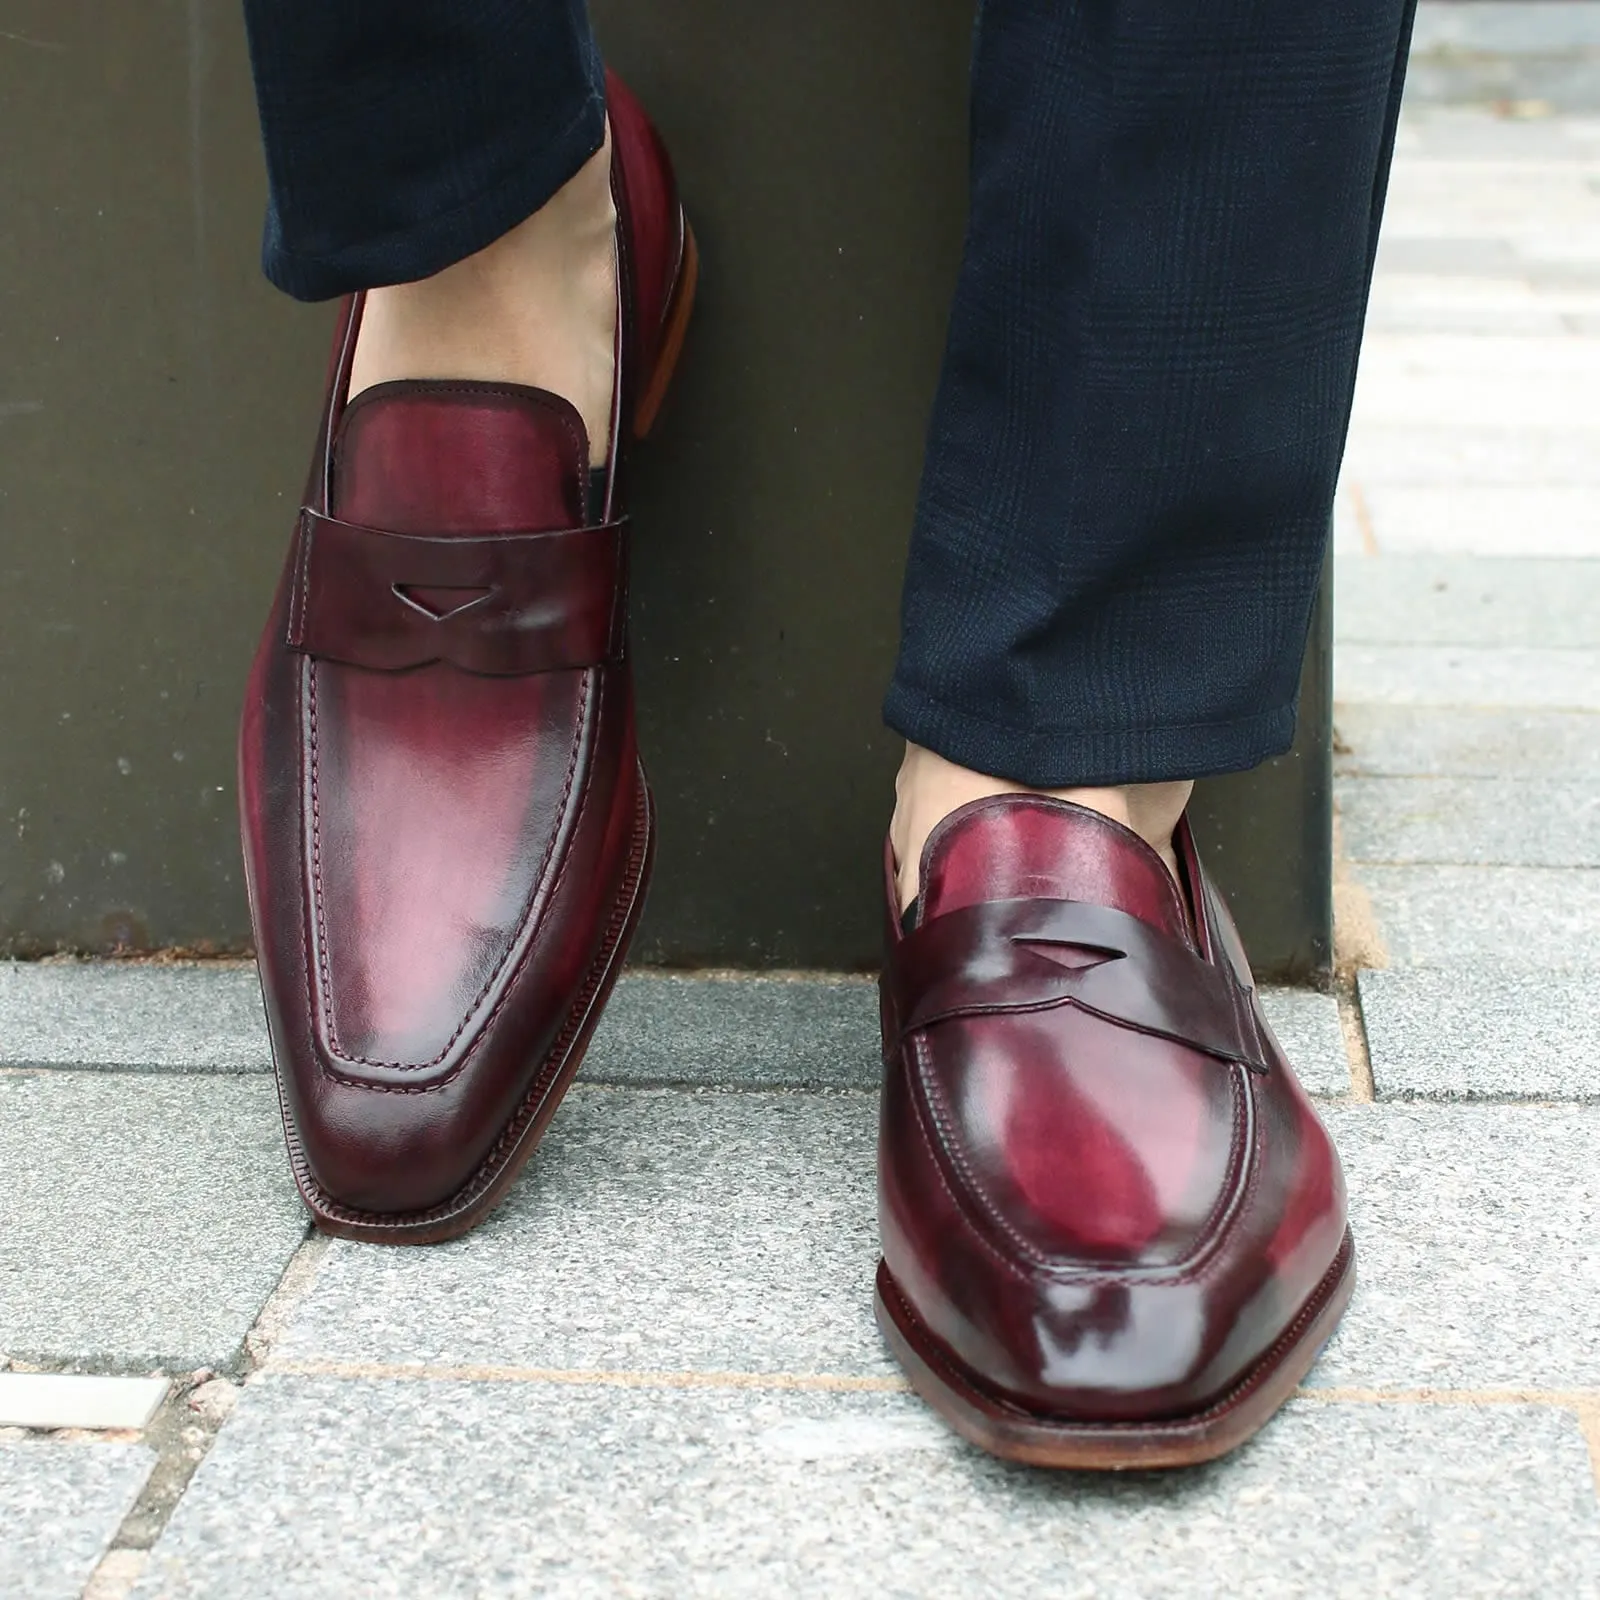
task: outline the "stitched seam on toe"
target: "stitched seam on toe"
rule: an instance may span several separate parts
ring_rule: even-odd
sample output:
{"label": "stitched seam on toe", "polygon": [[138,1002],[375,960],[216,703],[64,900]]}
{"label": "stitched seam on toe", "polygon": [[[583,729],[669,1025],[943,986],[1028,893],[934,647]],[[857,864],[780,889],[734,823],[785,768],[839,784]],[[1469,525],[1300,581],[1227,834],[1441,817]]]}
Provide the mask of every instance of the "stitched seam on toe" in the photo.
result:
{"label": "stitched seam on toe", "polygon": [[[292,1118],[286,1112],[283,1121],[292,1164],[309,1203],[330,1216],[378,1230],[396,1231],[455,1215],[474,1203],[478,1195],[498,1178],[506,1154],[515,1147],[548,1092],[549,1062],[567,1060],[559,1038],[540,1076],[528,1092],[516,1117],[509,1123],[467,1184],[444,1202],[424,1212],[395,1215],[371,1213],[342,1205],[325,1192],[312,1174]],[[628,897],[614,908],[608,934],[624,924],[644,886],[642,860],[649,852],[650,810],[646,791],[641,784],[635,807],[636,828],[641,819],[644,824],[642,836],[635,839],[641,865]],[[595,984],[597,971],[615,959],[616,940],[605,938],[589,974],[589,982]],[[433,1092],[434,1085],[418,1087],[360,1085],[384,1093],[413,1094]],[[576,1012],[568,1012],[567,1029],[581,1026]],[[585,985],[591,1007],[595,990]],[[279,1077],[280,1108],[283,1085]]]}
{"label": "stitched seam on toe", "polygon": [[[910,1075],[909,1099],[931,1167],[941,1187],[950,1201],[956,1217],[971,1238],[1008,1274],[1026,1284],[1031,1283],[1031,1275],[1021,1264],[1008,1258],[974,1223],[961,1199],[947,1178],[939,1152],[948,1142],[941,1125],[938,1138],[931,1137],[924,1115],[924,1106],[918,1102],[927,1098],[916,1093],[918,1083],[926,1074],[928,1069],[922,1053],[923,1040],[919,1037],[912,1040],[912,1054],[918,1070]],[[938,1123],[938,1111],[928,1102],[927,1110]]]}

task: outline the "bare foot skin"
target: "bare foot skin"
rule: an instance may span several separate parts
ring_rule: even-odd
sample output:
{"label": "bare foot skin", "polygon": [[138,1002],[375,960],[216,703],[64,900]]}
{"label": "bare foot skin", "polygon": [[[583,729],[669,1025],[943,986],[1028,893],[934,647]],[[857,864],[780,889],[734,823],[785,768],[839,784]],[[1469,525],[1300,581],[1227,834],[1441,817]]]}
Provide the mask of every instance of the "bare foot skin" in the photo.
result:
{"label": "bare foot skin", "polygon": [[369,291],[352,368],[351,394],[396,379],[462,379],[523,384],[546,389],[572,401],[585,422],[596,467],[608,460],[616,321],[615,211],[610,182],[610,130],[603,148],[538,212],[478,253],[422,281]]}
{"label": "bare foot skin", "polygon": [[981,798],[1007,793],[1040,794],[1077,803],[1127,826],[1158,851],[1176,878],[1178,871],[1172,835],[1194,789],[1191,780],[1104,788],[1035,789],[961,768],[926,749],[909,744],[896,780],[896,804],[889,831],[897,865],[900,906],[903,911],[918,894],[921,851],[930,833],[944,817],[962,805]]}

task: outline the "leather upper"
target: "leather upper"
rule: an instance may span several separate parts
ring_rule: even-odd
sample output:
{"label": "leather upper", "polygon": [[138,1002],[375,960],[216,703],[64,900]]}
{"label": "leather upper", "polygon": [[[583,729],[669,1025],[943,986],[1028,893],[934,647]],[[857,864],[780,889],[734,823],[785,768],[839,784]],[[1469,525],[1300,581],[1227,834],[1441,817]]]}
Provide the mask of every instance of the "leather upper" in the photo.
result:
{"label": "leather upper", "polygon": [[1343,1181],[1334,1148],[1264,1020],[1237,935],[1183,828],[1178,836],[1194,914],[1162,861],[1134,834],[1092,811],[1043,797],[1000,796],[957,810],[934,831],[924,855],[917,927],[907,934],[891,914],[883,994],[886,1072],[880,1150],[880,1221],[887,1269],[920,1321],[980,1384],[1038,1415],[1131,1422],[1196,1412],[1222,1395],[1289,1329],[1337,1258],[1346,1228]]}
{"label": "leather upper", "polygon": [[[241,821],[261,972],[296,1176],[321,1210],[418,1214],[449,1201],[527,1116],[546,1061],[583,1018],[595,964],[614,937],[619,895],[640,842],[645,803],[625,645],[627,550],[618,470],[601,518],[589,524],[590,445],[577,410],[559,396],[510,384],[401,381],[344,400],[362,301],[356,296],[340,317],[325,415],[304,507],[248,687],[240,744]],[[673,282],[634,282],[639,271],[674,272],[683,228],[669,163],[632,97],[612,79],[613,171],[619,211],[619,416],[638,363],[649,358]]]}

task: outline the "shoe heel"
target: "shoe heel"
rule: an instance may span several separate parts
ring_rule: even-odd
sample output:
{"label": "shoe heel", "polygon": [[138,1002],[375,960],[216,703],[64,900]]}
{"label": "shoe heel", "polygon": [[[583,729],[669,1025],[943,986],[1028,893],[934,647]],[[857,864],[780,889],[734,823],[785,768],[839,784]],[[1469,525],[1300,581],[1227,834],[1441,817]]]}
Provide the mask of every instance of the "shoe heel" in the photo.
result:
{"label": "shoe heel", "polygon": [[680,357],[697,290],[699,271],[699,252],[693,232],[685,218],[683,255],[663,331],[660,350],[655,367],[634,411],[633,434],[636,439],[644,439],[652,431]]}

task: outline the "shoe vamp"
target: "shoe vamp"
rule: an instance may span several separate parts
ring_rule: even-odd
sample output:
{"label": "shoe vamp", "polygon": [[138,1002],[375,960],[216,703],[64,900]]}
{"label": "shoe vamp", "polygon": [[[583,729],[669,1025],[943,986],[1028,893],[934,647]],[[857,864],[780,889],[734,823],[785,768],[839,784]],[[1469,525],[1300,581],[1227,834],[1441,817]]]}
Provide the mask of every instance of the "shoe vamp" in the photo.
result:
{"label": "shoe vamp", "polygon": [[1038,1012],[949,1020],[928,1031],[918,1051],[924,1092],[933,1104],[951,1174],[989,1225],[1055,1264],[1158,1267],[1181,1262],[1202,1246],[1237,1186],[1242,1109],[1233,1069],[1176,1043],[1135,1033],[1069,1005]]}
{"label": "shoe vamp", "polygon": [[392,675],[319,663],[314,670],[312,863],[323,1016],[335,1056],[369,1065],[423,1068],[441,1062],[491,996],[555,866],[555,847],[570,794],[583,713],[586,674],[573,672],[504,679],[473,676],[444,664]]}

